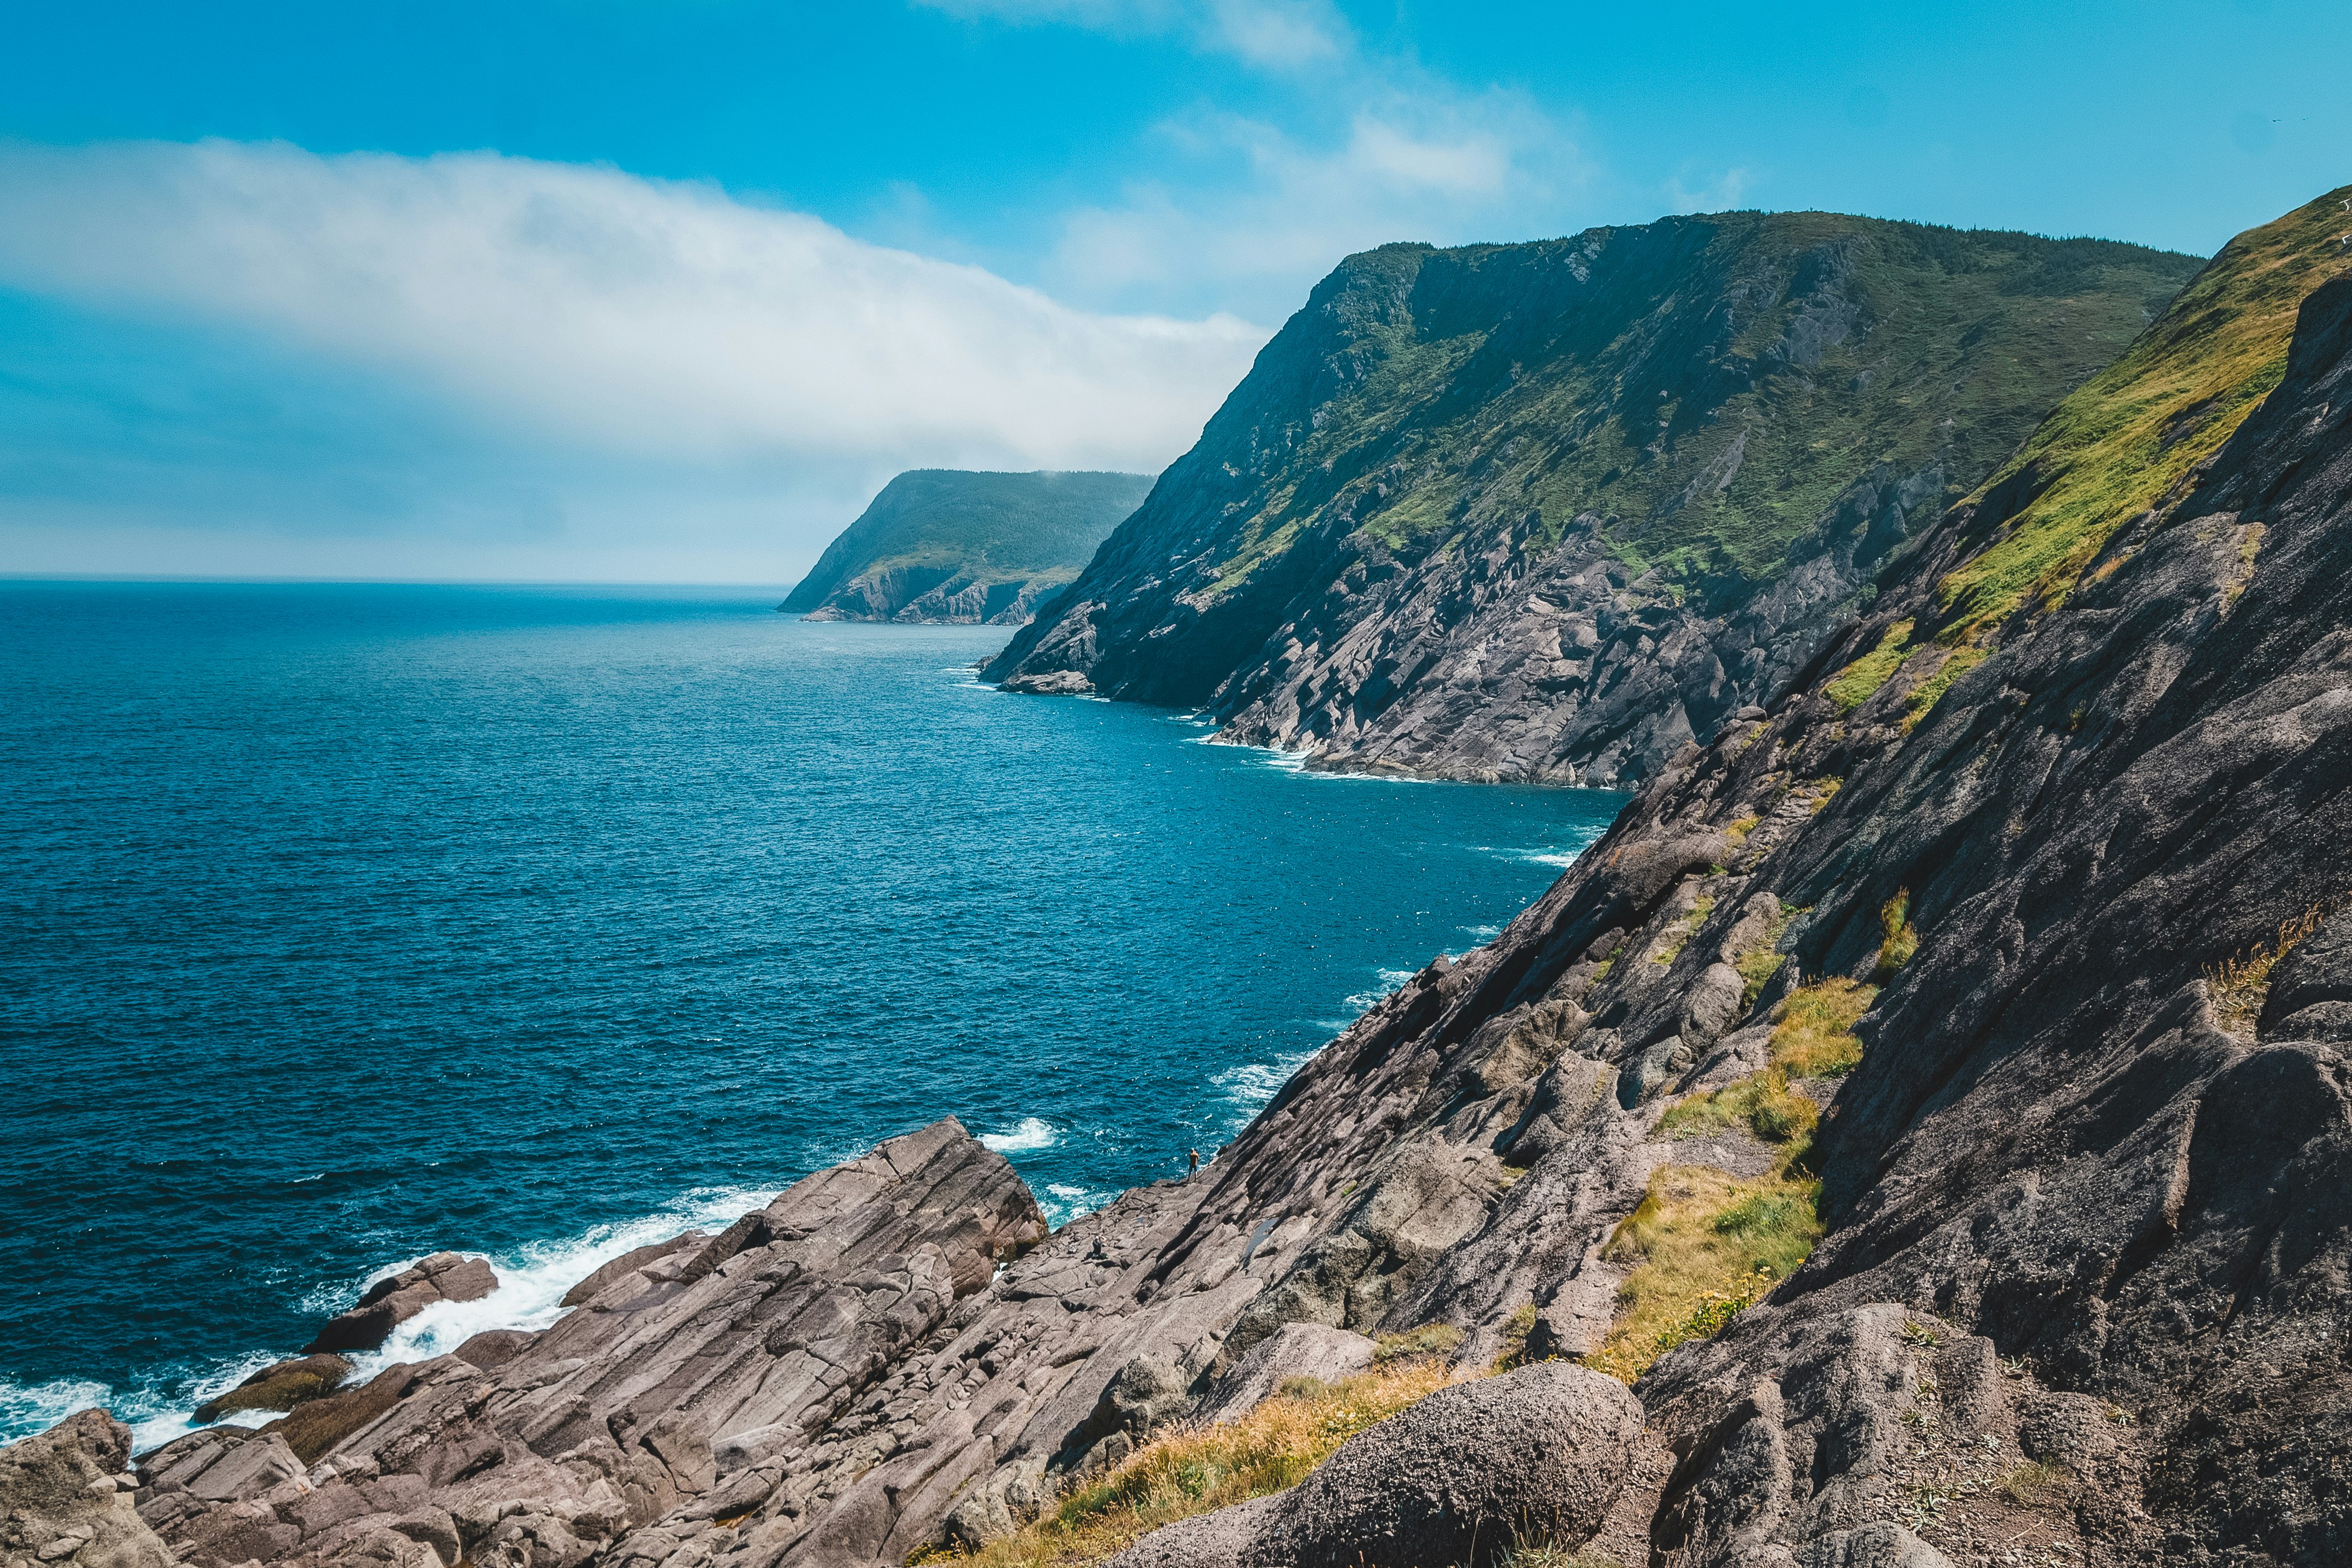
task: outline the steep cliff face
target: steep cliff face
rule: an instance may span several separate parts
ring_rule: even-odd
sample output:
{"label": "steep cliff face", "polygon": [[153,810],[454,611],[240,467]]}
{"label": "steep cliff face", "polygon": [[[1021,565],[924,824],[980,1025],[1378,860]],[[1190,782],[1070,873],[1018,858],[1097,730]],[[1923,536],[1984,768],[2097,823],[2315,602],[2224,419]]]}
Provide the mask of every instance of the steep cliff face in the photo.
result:
{"label": "steep cliff face", "polygon": [[1396,245],[1350,258],[1316,290],[1146,505],[987,672],[1016,691],[1076,691],[1209,708],[1231,740],[1307,751],[1316,766],[1490,779],[1628,784],[1648,777],[1680,747],[1785,682],[1921,528],[1990,473],[2053,403],[2117,354],[2196,268],[2192,259],[2118,245],[1952,231],[1824,214],[1736,214],[1598,231],[1544,244],[1444,250]]}
{"label": "steep cliff face", "polygon": [[[1923,530],[1865,616],[1838,630],[1770,706],[1673,757],[1601,842],[1488,947],[1428,967],[1319,1053],[1211,1165],[1038,1239],[1036,1210],[1005,1164],[945,1123],[807,1182],[727,1231],[600,1274],[572,1317],[304,1406],[271,1432],[203,1432],[141,1462],[136,1512],[174,1554],[205,1567],[365,1558],[403,1568],[846,1564],[1007,1532],[1179,1420],[1276,1385],[1284,1347],[1451,1324],[1465,1376],[1503,1356],[1570,1356],[1633,1378],[1641,1425],[1570,1378],[1517,1375],[1364,1434],[1307,1485],[1145,1539],[1125,1564],[1406,1563],[1398,1542],[1464,1539],[1489,1564],[1539,1484],[1563,1495],[1556,1544],[1681,1568],[2033,1562],[2339,1564],[2352,1551],[2352,246],[2341,238],[2344,191],[2232,243],[2116,367],[2067,399],[1993,481]],[[77,1551],[31,1507],[9,1544],[43,1562]],[[1526,1437],[1582,1421],[1585,1434],[1521,1478]]]}
{"label": "steep cliff face", "polygon": [[1141,503],[1153,483],[1149,476],[1091,472],[992,473],[917,469],[896,476],[831,546],[779,609],[814,620],[894,621],[913,623],[1025,624],[1040,600],[1072,580],[1104,538]]}

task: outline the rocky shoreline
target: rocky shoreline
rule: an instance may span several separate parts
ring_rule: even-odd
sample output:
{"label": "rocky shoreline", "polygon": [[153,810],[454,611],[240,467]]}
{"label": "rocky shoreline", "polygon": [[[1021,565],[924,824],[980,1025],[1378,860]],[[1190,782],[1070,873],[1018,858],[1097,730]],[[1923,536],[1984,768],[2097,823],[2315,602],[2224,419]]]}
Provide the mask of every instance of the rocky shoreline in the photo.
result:
{"label": "rocky shoreline", "polygon": [[[396,1568],[751,1568],[895,1562],[1003,1537],[1169,1432],[1244,1410],[1295,1375],[1332,1376],[1399,1335],[1442,1359],[1460,1383],[1357,1435],[1297,1485],[1146,1535],[1122,1564],[1493,1563],[1516,1532],[1656,1568],[1936,1568],[1941,1564],[2333,1564],[2352,1559],[2352,289],[2333,195],[2232,245],[2116,373],[2061,411],[2058,432],[2157,418],[2153,497],[2077,538],[2059,588],[1989,617],[1978,595],[2099,471],[2064,442],[2030,444],[2006,477],[1936,523],[1862,618],[1839,629],[1781,691],[1676,752],[1601,841],[1487,947],[1427,967],[1322,1050],[1211,1164],[1052,1231],[1015,1173],[948,1119],[807,1179],[727,1228],[603,1269],[551,1329],[495,1336],[299,1404],[271,1427],[204,1430],[132,1461],[120,1427],[95,1412],[0,1453],[5,1568],[377,1563]],[[2209,333],[2231,321],[2274,322],[2283,350],[2239,423],[2200,438]],[[370,1303],[465,1286],[445,1263]]]}

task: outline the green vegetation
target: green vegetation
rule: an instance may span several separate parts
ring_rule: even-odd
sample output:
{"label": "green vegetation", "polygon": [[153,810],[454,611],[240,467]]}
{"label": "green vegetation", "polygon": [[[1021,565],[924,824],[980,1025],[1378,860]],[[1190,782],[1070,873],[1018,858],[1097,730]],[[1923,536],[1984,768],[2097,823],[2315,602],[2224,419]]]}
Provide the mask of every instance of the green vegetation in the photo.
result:
{"label": "green vegetation", "polygon": [[1845,667],[1824,689],[1842,713],[1850,713],[1867,700],[1892,677],[1907,654],[1914,621],[1907,619],[1890,624],[1872,651]]}
{"label": "green vegetation", "polygon": [[1608,1255],[1637,1263],[1619,1291],[1620,1311],[1601,1350],[1584,1361],[1590,1366],[1631,1384],[1661,1355],[1686,1341],[1711,1336],[1804,1260],[1822,1231],[1815,1212],[1818,1183],[1791,1176],[1788,1161],[1764,1176],[1744,1180],[1710,1166],[1668,1166],[1654,1173],[1643,1201],[1610,1239]]}
{"label": "green vegetation", "polygon": [[1108,1559],[1158,1526],[1286,1489],[1297,1483],[1349,1438],[1446,1385],[1454,1375],[1441,1361],[1423,1356],[1408,1358],[1356,1377],[1296,1393],[1285,1388],[1236,1423],[1179,1432],[1149,1443],[1104,1479],[1068,1494],[1054,1511],[1010,1535],[969,1553],[931,1549],[911,1555],[908,1561],[971,1563],[990,1568],[1070,1568]]}
{"label": "green vegetation", "polygon": [[2116,243],[1953,230],[1826,214],[1713,214],[1520,246],[1389,246],[1349,259],[1318,294],[1323,304],[1268,349],[1273,363],[1328,358],[1332,391],[1221,529],[1210,596],[1230,594],[1330,521],[1370,546],[1420,556],[1534,519],[1534,545],[1554,542],[1580,514],[1601,518],[1603,545],[1663,601],[1736,600],[1784,570],[1790,547],[1823,517],[1855,479],[1883,464],[1903,476],[1942,464],[1951,487],[1922,504],[1930,516],[1998,465],[2052,404],[2115,358],[2196,269],[2195,259]]}
{"label": "green vegetation", "polygon": [[2231,241],[2123,356],[2054,408],[2016,455],[1970,497],[1997,509],[2006,497],[2021,497],[1989,517],[1990,543],[1941,580],[1937,591],[1947,620],[1937,636],[1948,647],[1974,645],[2016,610],[2060,603],[2119,528],[2157,503],[2221,446],[2282,378],[2297,310],[2306,295],[2352,265],[2352,251],[2340,245],[2347,186]]}
{"label": "green vegetation", "polygon": [[1734,967],[1743,978],[1742,1010],[1754,1007],[1767,985],[1787,961],[1779,946],[1794,917],[1804,911],[1786,905],[1769,925],[1761,940],[1738,955]]}
{"label": "green vegetation", "polygon": [[1464,1335],[1461,1330],[1450,1324],[1440,1322],[1424,1325],[1406,1333],[1384,1336],[1376,1341],[1375,1362],[1384,1364],[1406,1359],[1450,1356],[1462,1343]]}
{"label": "green vegetation", "polygon": [[1662,966],[1670,966],[1687,944],[1690,937],[1713,911],[1714,900],[1710,895],[1700,895],[1691,910],[1673,922],[1663,935],[1661,943],[1652,955],[1652,961]]}
{"label": "green vegetation", "polygon": [[1860,1063],[1863,1050],[1853,1028],[1875,998],[1878,988],[1841,977],[1831,977],[1796,989],[1782,1005],[1769,1049],[1774,1065],[1798,1077],[1817,1078],[1843,1075]]}
{"label": "green vegetation", "polygon": [[1883,983],[1913,956],[1917,947],[1917,935],[1908,922],[1910,891],[1902,888],[1880,908],[1883,939],[1876,963],[1876,976]]}
{"label": "green vegetation", "polygon": [[1717,1091],[1692,1094],[1666,1111],[1661,1122],[1661,1131],[1685,1135],[1712,1132],[1734,1125],[1743,1125],[1759,1139],[1768,1143],[1800,1145],[1809,1142],[1819,1117],[1819,1107],[1810,1099],[1790,1091],[1785,1071],[1776,1068],[1741,1079]]}
{"label": "green vegetation", "polygon": [[1946,693],[1961,676],[1990,655],[1988,650],[1970,644],[1948,650],[1932,674],[1916,686],[1906,701],[1902,727],[1907,733],[1931,712]]}
{"label": "green vegetation", "polygon": [[2071,1477],[2063,1470],[2038,1462],[2027,1461],[2009,1470],[2000,1482],[2000,1490],[2010,1501],[2023,1509],[2039,1509],[2063,1500],[2070,1486]]}
{"label": "green vegetation", "polygon": [[1141,503],[1155,481],[1150,476],[1093,472],[994,473],[914,469],[892,479],[854,523],[835,538],[780,608],[795,613],[814,611],[856,578],[903,568],[923,583],[908,599],[936,584],[959,580],[984,584],[1069,581],[1088,562],[1102,540]]}

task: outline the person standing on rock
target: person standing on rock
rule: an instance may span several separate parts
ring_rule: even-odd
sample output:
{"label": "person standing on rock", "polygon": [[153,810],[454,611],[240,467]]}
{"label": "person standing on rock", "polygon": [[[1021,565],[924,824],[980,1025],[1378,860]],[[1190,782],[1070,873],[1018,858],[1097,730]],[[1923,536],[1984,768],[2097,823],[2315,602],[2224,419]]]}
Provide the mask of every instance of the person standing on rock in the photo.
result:
{"label": "person standing on rock", "polygon": [[1188,1151],[1189,1156],[1189,1165],[1188,1175],[1196,1174],[1200,1166],[1200,1155],[1196,1147]]}

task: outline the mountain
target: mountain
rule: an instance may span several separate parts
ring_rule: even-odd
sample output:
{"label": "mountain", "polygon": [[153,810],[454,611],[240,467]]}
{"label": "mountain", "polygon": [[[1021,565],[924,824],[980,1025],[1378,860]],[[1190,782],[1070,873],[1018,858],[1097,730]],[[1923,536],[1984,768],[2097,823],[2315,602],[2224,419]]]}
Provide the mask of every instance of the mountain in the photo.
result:
{"label": "mountain", "polygon": [[[714,1237],[693,1232],[606,1263],[545,1331],[499,1331],[302,1404],[268,1427],[204,1430],[129,1462],[126,1432],[89,1411],[0,1455],[9,1552],[50,1565],[788,1568],[987,1552],[986,1562],[1063,1562],[1099,1545],[1118,1568],[1592,1560],[1717,1568],[2338,1564],[2352,1558],[2352,186],[2231,241],[2112,366],[2068,396],[1980,486],[1907,532],[1864,613],[1836,627],[1771,700],[1665,763],[1601,841],[1486,948],[1433,961],[1322,1050],[1211,1164],[1051,1232],[1013,1170],[949,1118],[804,1181]],[[309,1361],[256,1373],[256,1390],[331,1375]]]}
{"label": "mountain", "polygon": [[1067,596],[1012,642],[986,674],[1014,691],[1077,692],[1207,708],[1228,740],[1307,752],[1314,767],[1473,778],[1628,786],[1792,675],[1926,524],[1982,480],[2058,400],[2114,360],[2199,267],[2195,259],[2114,243],[1948,229],[1828,214],[1747,213],[1677,218],[1538,244],[1439,249],[1400,244],[1350,257],[1320,284],[1140,510],[1109,538]]}
{"label": "mountain", "polygon": [[1026,622],[1039,599],[1075,577],[1104,538],[1141,503],[1154,483],[1148,476],[1102,472],[999,473],[916,469],[895,476],[854,523],[834,541],[779,609],[816,620],[1016,624]]}

